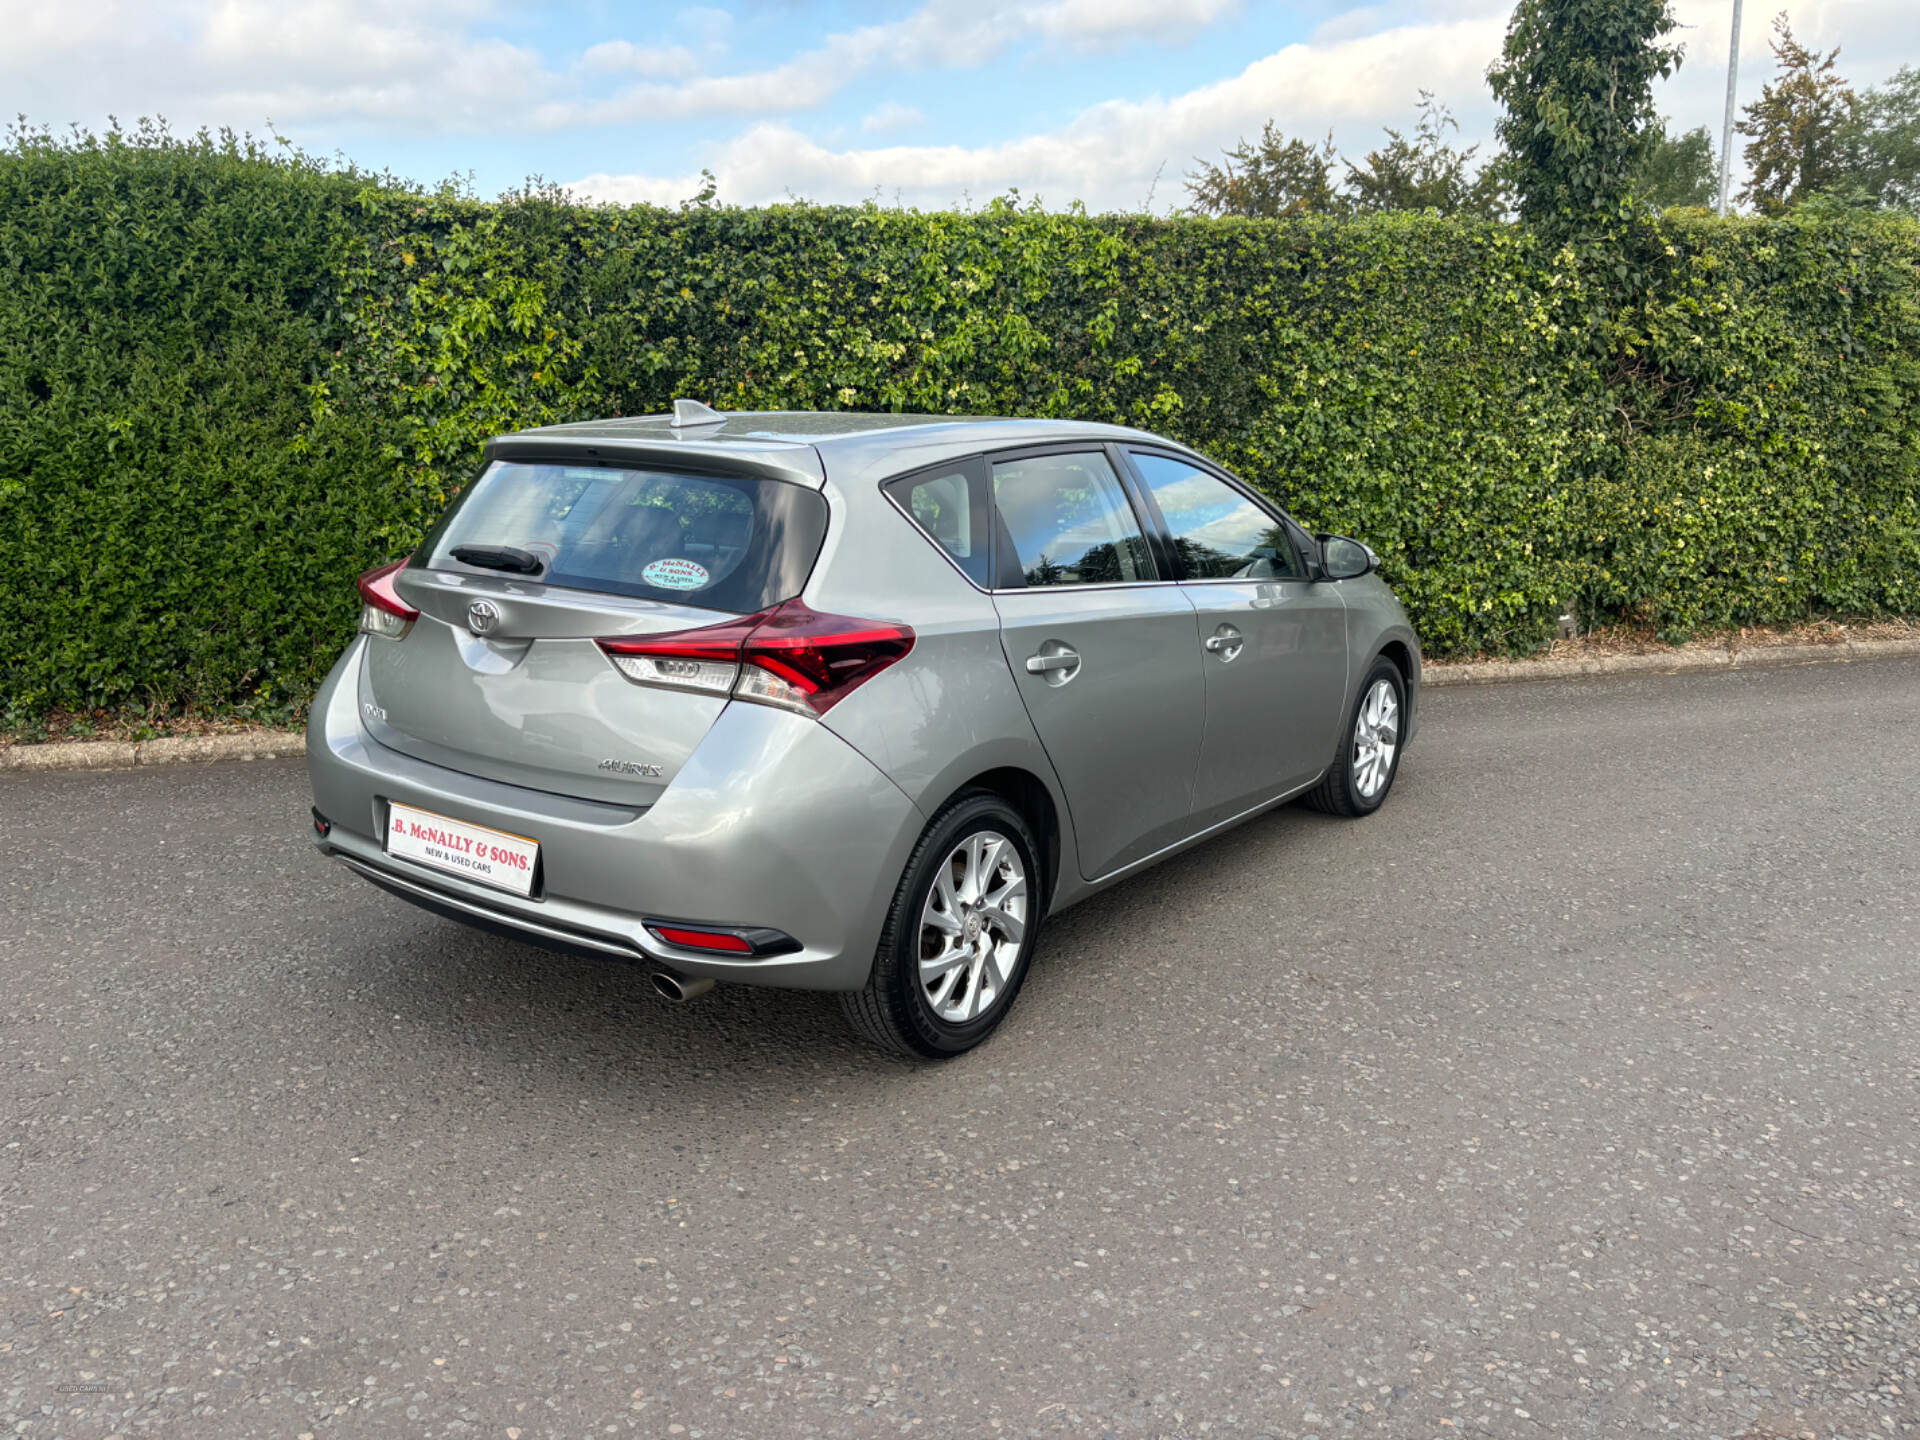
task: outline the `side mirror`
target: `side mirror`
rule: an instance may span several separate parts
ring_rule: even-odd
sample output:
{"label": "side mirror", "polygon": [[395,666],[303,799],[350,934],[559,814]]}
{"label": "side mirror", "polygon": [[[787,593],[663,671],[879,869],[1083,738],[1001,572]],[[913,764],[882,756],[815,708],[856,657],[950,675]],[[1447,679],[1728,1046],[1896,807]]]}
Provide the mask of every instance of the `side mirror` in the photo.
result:
{"label": "side mirror", "polygon": [[1377,569],[1379,562],[1377,555],[1364,545],[1350,538],[1336,535],[1321,535],[1317,537],[1320,544],[1322,561],[1321,568],[1327,579],[1335,581],[1360,577]]}

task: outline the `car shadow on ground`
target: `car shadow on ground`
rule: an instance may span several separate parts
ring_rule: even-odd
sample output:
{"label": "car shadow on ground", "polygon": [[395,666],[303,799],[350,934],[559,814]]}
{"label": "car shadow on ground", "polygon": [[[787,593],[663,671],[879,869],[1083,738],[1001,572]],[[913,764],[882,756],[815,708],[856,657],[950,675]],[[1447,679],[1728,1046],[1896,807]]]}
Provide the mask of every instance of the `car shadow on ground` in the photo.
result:
{"label": "car shadow on ground", "polygon": [[1114,963],[1112,935],[1126,933],[1145,955],[1161,954],[1180,942],[1179,912],[1203,905],[1214,890],[1283,870],[1293,853],[1337,821],[1286,805],[1093,897],[1050,921],[1026,988],[1002,1030],[973,1053],[942,1065],[911,1064],[880,1053],[850,1033],[834,995],[724,984],[689,1004],[672,1004],[653,992],[648,966],[555,953],[438,919],[360,883],[350,892],[370,923],[352,926],[320,961],[366,1025],[405,1028],[415,1039],[420,1065],[458,1065],[488,1085],[586,1094],[609,1103],[632,1102],[671,1085],[681,1103],[740,1107],[756,1093],[885,1079],[948,1084],[955,1070],[1045,1063],[1064,1026],[1080,966]]}

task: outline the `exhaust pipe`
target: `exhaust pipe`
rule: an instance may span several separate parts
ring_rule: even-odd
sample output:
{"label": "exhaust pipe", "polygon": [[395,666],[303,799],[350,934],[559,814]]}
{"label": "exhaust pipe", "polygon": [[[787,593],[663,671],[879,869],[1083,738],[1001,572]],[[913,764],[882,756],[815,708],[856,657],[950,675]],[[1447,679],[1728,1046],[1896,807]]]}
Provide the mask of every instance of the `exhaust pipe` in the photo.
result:
{"label": "exhaust pipe", "polygon": [[715,981],[709,978],[687,979],[662,971],[652,973],[651,980],[657,993],[667,1000],[677,1003],[684,1003],[694,1000],[714,987]]}

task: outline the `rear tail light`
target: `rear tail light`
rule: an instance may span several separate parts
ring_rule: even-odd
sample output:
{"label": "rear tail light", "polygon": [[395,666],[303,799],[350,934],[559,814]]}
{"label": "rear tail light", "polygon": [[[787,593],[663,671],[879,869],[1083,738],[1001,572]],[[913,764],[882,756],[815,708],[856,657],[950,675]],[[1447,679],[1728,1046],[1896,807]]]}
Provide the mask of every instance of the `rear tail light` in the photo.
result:
{"label": "rear tail light", "polygon": [[409,562],[406,558],[374,569],[359,577],[357,586],[363,602],[358,628],[360,632],[397,640],[405,637],[419,612],[400,597],[393,583],[394,576]]}
{"label": "rear tail light", "polygon": [[596,642],[625,676],[638,684],[730,695],[738,678],[742,648],[754,629],[772,612],[764,611],[698,629],[645,636],[606,638]]}
{"label": "rear tail light", "polygon": [[859,685],[905,656],[914,644],[914,632],[907,626],[822,614],[795,600],[775,608],[748,639],[743,658],[747,665],[735,694],[820,715]]}
{"label": "rear tail light", "polygon": [[771,609],[704,628],[658,635],[603,638],[597,642],[626,677],[639,684],[720,694],[777,706],[810,716],[822,715],[861,684],[905,656],[914,644],[914,633],[908,626],[819,613],[795,599]]}

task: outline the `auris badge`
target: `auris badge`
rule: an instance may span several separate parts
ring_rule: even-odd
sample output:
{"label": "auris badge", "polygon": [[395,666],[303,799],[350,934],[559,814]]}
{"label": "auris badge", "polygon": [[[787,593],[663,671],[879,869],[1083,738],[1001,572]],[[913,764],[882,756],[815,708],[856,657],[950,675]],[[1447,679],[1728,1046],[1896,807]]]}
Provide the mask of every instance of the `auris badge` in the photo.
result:
{"label": "auris badge", "polygon": [[498,627],[501,617],[498,608],[490,601],[482,599],[471,602],[467,611],[467,623],[471,632],[477,636],[484,636],[490,634]]}
{"label": "auris badge", "polygon": [[658,764],[630,761],[614,758],[607,758],[599,761],[597,768],[608,772],[654,778],[660,778],[663,774],[662,767]]}

